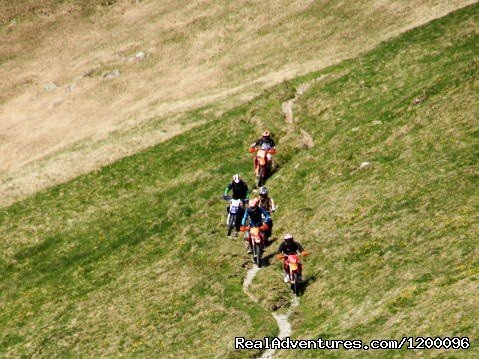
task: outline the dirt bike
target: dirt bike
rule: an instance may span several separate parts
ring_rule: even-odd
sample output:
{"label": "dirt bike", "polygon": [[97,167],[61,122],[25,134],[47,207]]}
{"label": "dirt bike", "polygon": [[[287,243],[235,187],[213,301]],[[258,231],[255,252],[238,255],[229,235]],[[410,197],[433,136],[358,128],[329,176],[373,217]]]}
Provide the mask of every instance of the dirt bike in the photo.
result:
{"label": "dirt bike", "polygon": [[268,230],[268,226],[266,224],[259,227],[247,227],[243,226],[239,229],[242,231],[247,231],[247,237],[246,239],[251,249],[252,258],[254,263],[261,269],[261,258],[265,243],[265,238],[264,231]]}
{"label": "dirt bike", "polygon": [[235,228],[243,203],[244,202],[240,199],[233,199],[229,196],[224,196],[223,199],[229,202],[229,206],[227,219],[226,220],[227,232],[227,236],[230,236],[232,232],[233,228]]}
{"label": "dirt bike", "polygon": [[269,160],[267,154],[276,154],[276,149],[269,149],[249,147],[249,152],[252,153],[257,152],[254,158],[254,169],[256,178],[255,183],[256,187],[260,187],[264,185],[270,173],[272,166],[272,160],[273,159]]}
{"label": "dirt bike", "polygon": [[307,256],[309,252],[303,251],[300,255],[296,254],[284,255],[286,254],[278,254],[277,258],[280,260],[283,260],[283,268],[287,277],[288,283],[290,284],[291,290],[296,294],[294,295],[299,295],[299,288],[302,281],[303,281],[302,276],[302,264],[300,261],[299,256]]}

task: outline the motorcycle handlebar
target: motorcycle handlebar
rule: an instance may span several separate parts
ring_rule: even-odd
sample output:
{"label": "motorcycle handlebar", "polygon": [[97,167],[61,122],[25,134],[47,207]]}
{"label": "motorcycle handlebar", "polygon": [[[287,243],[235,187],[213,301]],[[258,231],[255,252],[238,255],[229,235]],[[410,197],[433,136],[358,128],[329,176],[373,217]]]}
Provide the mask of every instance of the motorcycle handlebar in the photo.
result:
{"label": "motorcycle handlebar", "polygon": [[[241,226],[240,229],[241,232],[243,232],[247,231],[251,229],[251,226]],[[268,230],[269,228],[269,226],[265,224],[265,225],[260,226],[259,229],[262,230]]]}
{"label": "motorcycle handlebar", "polygon": [[[259,150],[259,148],[251,147],[248,149],[249,153],[253,153]],[[274,149],[271,149],[265,150],[267,153],[272,154],[276,154],[276,149],[272,148]]]}
{"label": "motorcycle handlebar", "polygon": [[[277,253],[277,259],[281,260],[287,257],[288,256],[283,253],[279,253],[278,255]],[[305,257],[309,255],[309,252],[305,251],[302,252],[298,254],[301,255],[299,256]]]}

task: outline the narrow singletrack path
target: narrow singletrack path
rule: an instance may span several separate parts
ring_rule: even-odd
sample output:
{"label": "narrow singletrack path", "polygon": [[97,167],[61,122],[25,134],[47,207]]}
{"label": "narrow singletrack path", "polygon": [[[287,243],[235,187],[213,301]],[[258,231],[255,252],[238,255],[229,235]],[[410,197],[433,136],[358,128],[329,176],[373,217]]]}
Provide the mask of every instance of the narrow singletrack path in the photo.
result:
{"label": "narrow singletrack path", "polygon": [[256,297],[251,293],[249,291],[249,287],[251,284],[256,275],[260,269],[257,265],[253,265],[253,267],[249,269],[243,283],[243,290],[248,297],[253,301],[256,302],[258,301]]}
{"label": "narrow singletrack path", "polygon": [[[303,84],[299,86],[296,90],[294,97],[282,103],[281,108],[283,114],[286,122],[289,127],[293,130],[295,129],[295,121],[293,112],[293,108],[295,103],[299,98],[302,95],[307,91],[314,82],[320,79],[320,78],[311,81]],[[301,132],[302,141],[308,149],[314,147],[314,141],[311,135],[307,131],[302,128],[299,128],[300,134]]]}
{"label": "narrow singletrack path", "polygon": [[[291,336],[292,332],[291,325],[289,321],[289,318],[294,309],[299,305],[299,298],[292,294],[291,306],[285,314],[280,314],[272,313],[272,315],[276,321],[279,328],[278,338],[283,339]],[[264,352],[260,359],[272,359],[276,349],[269,349]]]}
{"label": "narrow singletrack path", "polygon": [[[292,330],[289,318],[294,309],[299,306],[299,299],[296,295],[292,294],[291,304],[286,313],[280,314],[272,312],[272,316],[276,321],[279,329],[278,338],[283,339],[291,336]],[[298,98],[308,90],[312,83],[317,80],[312,80],[312,81],[301,85],[296,90],[294,98],[288,100],[282,103],[281,108],[287,124],[294,131],[294,120],[293,107]],[[249,290],[250,285],[261,268],[255,265],[253,265],[247,272],[246,276],[243,282],[243,291],[252,301],[257,302],[258,300]],[[312,137],[305,129],[299,128],[303,142],[308,149],[314,146],[314,142]],[[272,359],[276,350],[274,349],[267,349],[259,359]]]}
{"label": "narrow singletrack path", "polygon": [[[291,336],[292,330],[289,318],[292,312],[299,304],[299,298],[292,294],[291,306],[286,313],[282,314],[272,313],[273,318],[276,320],[279,330],[278,338],[283,339],[287,337]],[[249,269],[245,278],[243,282],[243,290],[245,293],[252,301],[256,302],[259,300],[248,290],[253,280],[261,268],[260,268],[253,264],[253,267]],[[263,353],[260,359],[272,359],[276,349],[269,349]]]}

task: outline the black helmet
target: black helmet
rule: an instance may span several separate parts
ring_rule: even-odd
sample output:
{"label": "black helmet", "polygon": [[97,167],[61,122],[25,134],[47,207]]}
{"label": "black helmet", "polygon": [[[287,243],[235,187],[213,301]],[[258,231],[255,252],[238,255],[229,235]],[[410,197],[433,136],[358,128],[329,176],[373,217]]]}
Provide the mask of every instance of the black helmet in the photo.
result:
{"label": "black helmet", "polygon": [[266,197],[268,195],[268,191],[266,187],[261,187],[259,191],[260,196],[262,197]]}
{"label": "black helmet", "polygon": [[294,241],[293,236],[293,235],[289,233],[285,235],[284,234],[284,238],[285,242],[290,243],[292,243]]}

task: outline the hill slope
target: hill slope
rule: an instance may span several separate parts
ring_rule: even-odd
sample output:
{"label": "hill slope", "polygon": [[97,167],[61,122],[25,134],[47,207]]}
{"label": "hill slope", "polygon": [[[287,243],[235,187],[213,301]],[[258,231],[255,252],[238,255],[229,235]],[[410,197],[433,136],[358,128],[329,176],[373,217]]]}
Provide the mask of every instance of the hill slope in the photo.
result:
{"label": "hill slope", "polygon": [[[304,263],[309,284],[293,316],[293,336],[305,338],[396,338],[405,335],[468,336],[477,342],[478,292],[477,220],[478,100],[478,65],[479,5],[471,6],[389,41],[365,55],[267,90],[261,96],[210,121],[209,109],[187,112],[189,120],[208,122],[159,145],[61,185],[46,190],[0,211],[0,307],[0,352],[2,356],[66,357],[75,356],[250,357],[258,352],[232,350],[234,336],[260,338],[277,332],[269,313],[272,304],[288,302],[288,290],[282,285],[279,265],[262,268],[251,287],[261,301],[253,304],[241,290],[245,257],[242,243],[225,238],[220,220],[225,205],[219,201],[220,190],[233,172],[251,173],[251,160],[245,149],[263,127],[272,128],[280,148],[277,158],[280,169],[267,184],[279,205],[275,232],[291,231],[313,254]],[[293,103],[294,124],[287,124],[280,108],[306,82],[311,87]],[[477,357],[477,344],[466,352],[423,351],[422,356]],[[371,357],[410,356],[407,351],[369,351]],[[321,352],[330,356],[364,356],[364,352]],[[302,129],[312,136],[314,147],[304,146]],[[279,357],[298,356],[297,352],[284,352]],[[371,162],[369,168],[357,169],[363,161]],[[303,351],[299,355],[317,357],[317,353]]]}
{"label": "hill slope", "polygon": [[393,6],[382,0],[345,1],[237,1],[233,2],[197,1],[68,0],[19,0],[0,3],[0,126],[0,204],[7,204],[47,186],[67,180],[174,136],[199,124],[191,118],[174,116],[208,104],[213,106],[212,114],[227,109],[259,94],[263,88],[355,56],[372,48],[382,41],[474,1],[470,0],[434,1],[396,0]]}

